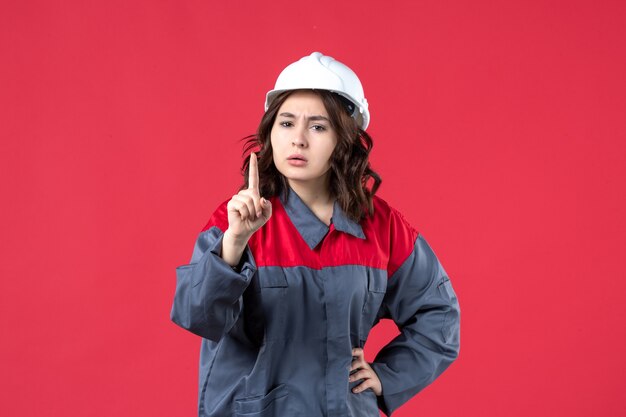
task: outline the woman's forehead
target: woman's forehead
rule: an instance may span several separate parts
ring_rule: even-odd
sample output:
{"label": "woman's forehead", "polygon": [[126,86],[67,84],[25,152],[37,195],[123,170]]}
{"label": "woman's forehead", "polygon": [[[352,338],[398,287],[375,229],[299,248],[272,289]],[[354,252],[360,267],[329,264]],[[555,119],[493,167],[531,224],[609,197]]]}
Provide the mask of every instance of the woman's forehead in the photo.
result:
{"label": "woman's forehead", "polygon": [[309,90],[300,90],[294,92],[288,96],[279,109],[279,113],[288,112],[296,115],[301,113],[310,114],[314,113],[320,115],[327,116],[327,112],[323,102],[320,96],[314,92]]}

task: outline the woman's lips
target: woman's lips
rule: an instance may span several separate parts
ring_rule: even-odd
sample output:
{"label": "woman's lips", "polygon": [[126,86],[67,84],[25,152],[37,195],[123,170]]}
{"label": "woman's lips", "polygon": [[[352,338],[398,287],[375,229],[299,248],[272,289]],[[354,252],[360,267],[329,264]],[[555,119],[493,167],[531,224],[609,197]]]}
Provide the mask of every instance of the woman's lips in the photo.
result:
{"label": "woman's lips", "polygon": [[287,161],[290,165],[295,166],[302,166],[306,165],[308,161],[306,159],[304,156],[297,154],[291,154],[287,159]]}
{"label": "woman's lips", "polygon": [[290,165],[295,166],[303,166],[307,164],[307,161],[300,159],[288,159],[287,161]]}

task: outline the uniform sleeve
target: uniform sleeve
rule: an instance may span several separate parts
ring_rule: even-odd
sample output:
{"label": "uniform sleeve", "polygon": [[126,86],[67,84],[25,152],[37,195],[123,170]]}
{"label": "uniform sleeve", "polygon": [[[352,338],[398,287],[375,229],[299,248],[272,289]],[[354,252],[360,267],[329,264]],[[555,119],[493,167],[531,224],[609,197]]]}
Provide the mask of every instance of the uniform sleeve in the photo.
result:
{"label": "uniform sleeve", "polygon": [[238,318],[243,306],[242,296],[257,268],[249,247],[247,245],[236,271],[221,258],[221,244],[227,224],[226,207],[224,202],[215,212],[207,225],[197,238],[190,263],[176,268],[176,289],[171,314],[172,321],[181,327],[207,339],[218,341],[230,330]]}
{"label": "uniform sleeve", "polygon": [[433,381],[457,358],[459,350],[460,313],[458,301],[447,275],[434,253],[424,238],[408,226],[399,232],[400,236],[392,236],[395,242],[410,241],[415,238],[411,252],[389,277],[387,291],[379,314],[379,318],[391,318],[397,325],[401,333],[380,351],[371,365],[380,379],[382,386],[382,395],[378,399],[380,409],[388,416]]}

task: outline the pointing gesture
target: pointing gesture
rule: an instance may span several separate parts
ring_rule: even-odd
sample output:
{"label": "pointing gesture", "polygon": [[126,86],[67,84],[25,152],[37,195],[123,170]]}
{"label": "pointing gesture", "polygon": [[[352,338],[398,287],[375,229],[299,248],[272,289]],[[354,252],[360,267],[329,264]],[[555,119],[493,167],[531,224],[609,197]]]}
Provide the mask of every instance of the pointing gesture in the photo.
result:
{"label": "pointing gesture", "polygon": [[260,196],[259,187],[259,178],[257,156],[253,151],[250,156],[249,164],[248,187],[232,197],[227,206],[229,227],[227,231],[233,239],[239,242],[247,242],[254,232],[263,226],[271,216],[272,210],[271,203]]}
{"label": "pointing gesture", "polygon": [[255,153],[251,153],[250,157],[249,166],[248,190],[255,190],[258,194],[259,188],[259,180],[258,167],[257,158]]}

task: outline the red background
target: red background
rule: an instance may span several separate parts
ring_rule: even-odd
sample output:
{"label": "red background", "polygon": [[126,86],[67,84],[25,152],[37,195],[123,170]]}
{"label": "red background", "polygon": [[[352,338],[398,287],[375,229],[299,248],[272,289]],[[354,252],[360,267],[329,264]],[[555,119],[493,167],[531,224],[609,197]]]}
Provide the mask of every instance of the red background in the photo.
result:
{"label": "red background", "polygon": [[[625,416],[626,350],[623,259],[625,250],[626,130],[626,1],[451,1],[349,2],[319,0],[314,2],[172,1],[2,1],[0,12],[0,162],[2,205],[0,250],[1,414],[8,416],[193,416],[196,412],[198,338],[169,322],[177,265],[187,263],[196,237],[216,205],[234,193],[240,183],[241,137],[254,132],[262,114],[264,95],[284,66],[317,49],[340,60],[355,70],[364,84],[372,115],[369,131],[375,139],[372,163],[384,180],[379,194],[400,210],[431,243],[452,279],[462,306],[462,345],[460,357],[442,377],[397,412],[396,416]],[[379,327],[365,349],[369,358],[393,335],[393,328]]]}

